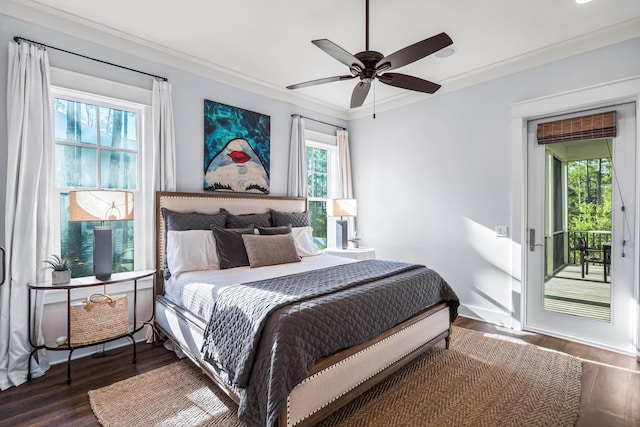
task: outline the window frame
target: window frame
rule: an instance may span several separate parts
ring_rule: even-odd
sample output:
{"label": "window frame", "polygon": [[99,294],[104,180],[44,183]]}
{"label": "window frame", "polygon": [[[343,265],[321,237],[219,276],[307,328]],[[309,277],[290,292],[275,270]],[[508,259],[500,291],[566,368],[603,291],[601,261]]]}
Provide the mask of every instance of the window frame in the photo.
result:
{"label": "window frame", "polygon": [[[101,163],[100,154],[101,150],[114,151],[126,153],[136,153],[136,189],[124,189],[133,193],[135,201],[142,201],[141,190],[144,185],[148,185],[148,180],[155,178],[143,176],[143,171],[148,167],[143,163],[148,162],[149,156],[145,155],[145,138],[149,133],[147,127],[150,120],[150,106],[141,103],[65,87],[51,85],[51,104],[52,114],[55,115],[55,99],[61,99],[88,104],[96,105],[97,108],[103,107],[134,112],[137,116],[137,124],[136,135],[137,145],[136,150],[124,148],[100,147],[96,143],[96,171],[98,188],[82,187],[80,189],[101,189]],[[61,195],[77,188],[76,187],[58,186],[56,181],[54,172],[50,189],[51,201],[51,226],[52,246],[54,253],[61,253],[61,230],[60,203]],[[146,257],[144,242],[150,238],[146,234],[141,215],[135,215],[133,220],[134,232],[134,258],[133,271],[140,269]],[[95,147],[89,144],[62,142],[67,146]],[[52,136],[53,151],[54,155],[53,161],[55,166],[55,148],[58,144],[54,132]]]}

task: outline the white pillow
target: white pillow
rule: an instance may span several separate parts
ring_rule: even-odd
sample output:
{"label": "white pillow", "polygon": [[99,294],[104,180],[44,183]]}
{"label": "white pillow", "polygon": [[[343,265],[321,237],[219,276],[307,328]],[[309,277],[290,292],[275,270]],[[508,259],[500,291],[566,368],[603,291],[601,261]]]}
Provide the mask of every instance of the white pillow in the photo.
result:
{"label": "white pillow", "polygon": [[297,252],[299,256],[303,257],[317,255],[321,253],[315,245],[313,241],[312,232],[312,228],[308,226],[306,227],[292,227],[292,234],[294,239]]}
{"label": "white pillow", "polygon": [[216,269],[220,269],[216,247],[215,238],[211,230],[193,230],[181,231],[169,230],[167,234],[167,264],[172,275],[187,271]]}

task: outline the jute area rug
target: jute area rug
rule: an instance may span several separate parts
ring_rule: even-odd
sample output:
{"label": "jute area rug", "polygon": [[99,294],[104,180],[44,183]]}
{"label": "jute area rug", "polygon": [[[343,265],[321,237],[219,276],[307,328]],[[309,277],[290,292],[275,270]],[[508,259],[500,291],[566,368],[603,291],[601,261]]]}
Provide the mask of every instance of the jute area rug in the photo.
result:
{"label": "jute area rug", "polygon": [[[574,426],[578,416],[582,368],[579,359],[507,338],[454,327],[450,350],[440,344],[322,422],[321,427],[384,426],[510,426]],[[191,363],[184,360],[88,393],[91,406],[100,423],[108,427],[155,426],[217,426],[228,427],[243,426],[236,417],[237,406],[221,392]]]}

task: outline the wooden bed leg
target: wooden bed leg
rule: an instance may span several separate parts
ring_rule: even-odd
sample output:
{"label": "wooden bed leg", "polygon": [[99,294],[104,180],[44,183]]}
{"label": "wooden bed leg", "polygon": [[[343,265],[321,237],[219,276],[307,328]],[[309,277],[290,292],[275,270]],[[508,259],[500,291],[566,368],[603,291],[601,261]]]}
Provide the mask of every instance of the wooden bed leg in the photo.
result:
{"label": "wooden bed leg", "polygon": [[451,338],[452,328],[449,328],[449,336],[448,334],[445,338],[445,348],[448,349],[450,348],[450,342]]}

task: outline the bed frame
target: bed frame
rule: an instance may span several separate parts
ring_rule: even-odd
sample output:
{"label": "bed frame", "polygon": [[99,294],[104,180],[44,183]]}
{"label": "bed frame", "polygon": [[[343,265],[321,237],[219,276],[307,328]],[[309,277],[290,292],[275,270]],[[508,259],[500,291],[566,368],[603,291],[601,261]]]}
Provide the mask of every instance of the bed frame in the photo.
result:
{"label": "bed frame", "polygon": [[[317,423],[420,355],[435,344],[444,338],[448,349],[451,330],[449,307],[444,302],[426,308],[416,315],[365,343],[341,351],[318,360],[307,378],[300,383],[291,391],[285,408],[278,419],[278,427],[308,426]],[[162,276],[165,245],[165,228],[160,209],[164,207],[174,211],[189,212],[217,213],[222,206],[232,214],[263,213],[273,209],[290,212],[298,212],[306,210],[306,198],[300,198],[212,193],[194,193],[156,192],[156,216],[157,292],[155,304],[155,326],[180,348],[185,355],[195,363],[235,402],[239,401],[237,393],[223,382],[208,363],[204,361],[200,350],[207,321],[172,303],[163,296],[164,280]]]}

